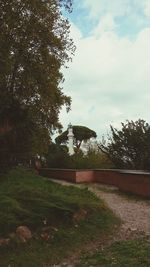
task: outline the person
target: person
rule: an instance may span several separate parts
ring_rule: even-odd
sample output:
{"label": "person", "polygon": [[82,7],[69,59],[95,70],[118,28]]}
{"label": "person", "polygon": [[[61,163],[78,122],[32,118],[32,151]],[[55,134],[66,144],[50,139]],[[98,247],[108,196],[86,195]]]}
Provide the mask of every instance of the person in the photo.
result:
{"label": "person", "polygon": [[41,168],[41,162],[39,158],[36,158],[35,161],[35,169],[37,174],[39,174],[39,172]]}

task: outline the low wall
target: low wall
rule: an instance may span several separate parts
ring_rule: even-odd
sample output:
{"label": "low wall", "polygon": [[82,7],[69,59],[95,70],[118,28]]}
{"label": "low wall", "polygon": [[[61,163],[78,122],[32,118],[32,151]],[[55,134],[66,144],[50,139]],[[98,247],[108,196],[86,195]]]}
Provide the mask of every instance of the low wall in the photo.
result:
{"label": "low wall", "polygon": [[83,183],[83,182],[87,183],[94,182],[94,171],[92,170],[85,170],[67,169],[54,169],[44,168],[39,171],[39,173],[40,175],[51,178],[60,180],[64,180],[69,182],[78,183]]}
{"label": "low wall", "polygon": [[118,187],[119,189],[126,192],[129,192],[144,196],[149,197],[150,197],[150,173],[126,172],[120,172],[118,182],[119,180]]}
{"label": "low wall", "polygon": [[113,170],[109,169],[111,170],[99,169],[101,170],[94,170],[94,181],[97,183],[102,183],[107,185],[111,185],[118,186],[119,182],[119,178],[120,178],[118,174],[118,171],[117,170]]}
{"label": "low wall", "polygon": [[76,182],[79,183],[83,183],[81,182],[88,183],[95,182],[94,177],[94,171],[92,170],[76,170]]}
{"label": "low wall", "polygon": [[51,178],[60,180],[64,180],[70,182],[76,183],[76,170],[64,169],[56,169],[42,168],[41,170],[40,168],[39,174],[43,176]]}
{"label": "low wall", "polygon": [[95,170],[94,175],[95,177],[94,181],[98,183],[102,183],[108,185],[113,185],[119,188],[121,191],[128,192],[136,194],[143,196],[150,197],[150,173],[140,171],[122,170]]}
{"label": "low wall", "polygon": [[95,170],[83,170],[61,169],[52,169],[46,168],[48,169],[41,169],[40,171],[40,175],[55,179],[64,180],[75,183],[89,183],[94,182],[109,185],[113,185],[117,187],[122,191],[128,192],[136,194],[143,196],[150,197],[150,173],[126,170],[105,170],[101,169]]}

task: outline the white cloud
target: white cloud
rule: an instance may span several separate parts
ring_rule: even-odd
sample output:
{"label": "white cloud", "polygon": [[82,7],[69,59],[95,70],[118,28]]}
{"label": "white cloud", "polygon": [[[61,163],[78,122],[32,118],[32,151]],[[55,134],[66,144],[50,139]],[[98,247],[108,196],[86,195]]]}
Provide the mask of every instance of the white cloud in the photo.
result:
{"label": "white cloud", "polygon": [[115,25],[112,17],[110,16],[104,18],[103,22],[97,26],[90,37],[83,37],[79,29],[72,24],[71,32],[77,42],[77,50],[69,69],[65,69],[64,73],[66,80],[64,84],[64,92],[72,97],[72,111],[67,114],[64,109],[62,111],[60,115],[60,120],[65,128],[70,121],[75,125],[76,124],[84,125],[91,128],[97,132],[100,136],[108,130],[110,124],[119,125],[121,121],[142,118],[149,121],[150,113],[149,109],[150,97],[150,48],[150,28],[146,28],[140,31],[135,40],[129,40],[128,37],[119,37],[113,29],[115,29]]}
{"label": "white cloud", "polygon": [[145,15],[149,17],[150,15],[150,0],[145,0],[144,5],[144,11]]}
{"label": "white cloud", "polygon": [[130,32],[131,29],[136,30],[139,28],[141,29],[141,27],[150,25],[150,0],[92,0],[82,0],[82,2],[80,1],[80,6],[88,12],[89,16],[90,19],[97,22],[97,20],[104,19],[102,18],[110,14],[113,19],[119,19],[119,24],[123,23],[123,19],[127,24],[126,26]]}
{"label": "white cloud", "polygon": [[82,33],[81,32],[75,24],[71,23],[70,24],[71,29],[70,34],[70,39],[71,37],[74,41],[75,39],[76,45],[78,42],[82,37]]}
{"label": "white cloud", "polygon": [[115,30],[117,26],[114,20],[114,17],[110,14],[108,14],[106,15],[100,19],[100,20],[95,30],[94,31],[94,35],[98,36],[103,33],[106,32],[113,31]]}

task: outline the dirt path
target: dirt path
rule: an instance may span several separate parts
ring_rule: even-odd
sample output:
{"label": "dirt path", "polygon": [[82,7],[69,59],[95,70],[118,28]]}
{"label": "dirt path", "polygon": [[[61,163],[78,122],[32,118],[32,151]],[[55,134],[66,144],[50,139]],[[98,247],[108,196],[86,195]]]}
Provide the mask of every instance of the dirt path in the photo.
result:
{"label": "dirt path", "polygon": [[[118,189],[109,186],[105,186],[98,184],[91,184],[87,187],[99,197],[104,200],[107,205],[117,216],[121,218],[122,222],[121,227],[114,232],[114,233],[104,240],[102,240],[98,243],[92,244],[91,250],[93,251],[98,248],[104,249],[103,248],[112,244],[113,242],[121,240],[133,239],[147,235],[150,235],[150,200],[140,200],[140,198],[130,198],[120,194],[119,193]],[[70,267],[74,267],[76,262],[78,262],[79,255],[74,255],[73,258],[66,262],[65,266]],[[60,183],[68,186],[73,184],[62,181],[57,181]],[[55,267],[60,267],[63,265],[55,265]]]}
{"label": "dirt path", "polygon": [[116,215],[121,218],[122,222],[123,222],[120,228],[118,233],[114,236],[114,240],[124,240],[134,238],[137,236],[141,235],[150,234],[150,201],[148,200],[132,199],[118,194],[118,190],[115,191],[112,187],[106,187],[108,186],[103,187],[100,185],[95,184],[89,186],[90,190],[95,193],[98,197],[102,198],[108,206],[110,208],[111,208]]}
{"label": "dirt path", "polygon": [[[123,235],[121,239],[125,239],[128,238],[128,232],[132,232],[142,234],[150,234],[150,200],[144,200],[140,199],[140,197],[135,198],[125,197],[125,195],[118,194],[119,190],[115,187],[98,184],[90,184],[86,186],[99,197],[104,200],[108,207],[113,210],[114,213],[119,217],[120,217],[123,223],[120,229],[121,233],[127,234],[127,236]],[[67,182],[58,180],[53,180],[56,182],[60,183],[64,185],[71,185],[73,184]],[[81,185],[76,185],[79,186]]]}

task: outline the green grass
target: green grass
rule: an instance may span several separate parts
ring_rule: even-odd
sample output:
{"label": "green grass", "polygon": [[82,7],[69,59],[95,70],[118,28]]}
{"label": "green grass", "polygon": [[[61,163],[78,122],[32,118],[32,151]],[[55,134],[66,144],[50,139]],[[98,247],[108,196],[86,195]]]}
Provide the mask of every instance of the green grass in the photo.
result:
{"label": "green grass", "polygon": [[116,242],[108,248],[104,249],[103,251],[99,251],[92,255],[88,256],[84,256],[80,262],[75,266],[78,267],[95,267],[93,266],[102,267],[109,267],[113,266],[120,267],[146,267],[150,266],[150,239],[148,238],[143,238],[145,239],[141,239],[129,241]]}
{"label": "green grass", "polygon": [[[32,240],[25,244],[21,244],[16,237],[8,246],[0,247],[0,266],[3,267],[7,266],[16,267],[42,267],[48,264],[52,264],[58,262],[69,255],[74,251],[82,249],[82,246],[101,238],[113,230],[113,227],[120,222],[114,215],[105,205],[105,204],[86,188],[82,189],[72,186],[67,187],[51,181],[45,178],[38,176],[31,172],[20,169],[15,169],[4,176],[0,178],[0,237],[8,237],[10,233],[14,232],[19,225],[25,225],[29,227],[33,234]],[[40,236],[41,230],[44,226],[44,221],[46,221],[46,225],[49,229],[50,239],[47,241],[42,240]],[[87,214],[85,218],[78,221],[74,220],[74,215],[81,210],[86,210]]]}

